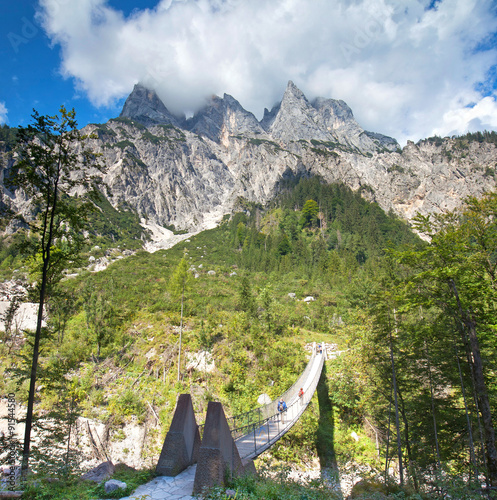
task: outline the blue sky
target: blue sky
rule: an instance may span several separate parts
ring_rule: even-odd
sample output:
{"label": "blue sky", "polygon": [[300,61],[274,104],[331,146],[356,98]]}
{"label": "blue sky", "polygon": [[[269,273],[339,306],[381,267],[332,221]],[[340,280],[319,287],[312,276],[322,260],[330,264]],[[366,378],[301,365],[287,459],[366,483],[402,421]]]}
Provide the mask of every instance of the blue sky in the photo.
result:
{"label": "blue sky", "polygon": [[28,123],[33,108],[43,114],[54,114],[62,104],[76,109],[79,123],[102,122],[118,115],[126,97],[138,81],[155,89],[172,112],[194,112],[210,94],[230,93],[258,117],[279,100],[290,78],[310,99],[319,96],[343,99],[351,107],[357,120],[365,129],[393,136],[403,143],[433,135],[453,135],[478,130],[497,130],[497,3],[493,0],[277,0],[122,0],[20,0],[4,4],[0,21],[0,122],[14,126]]}
{"label": "blue sky", "polygon": [[[38,0],[19,0],[14,2],[5,2],[2,6],[2,15],[0,19],[0,60],[2,61],[0,73],[0,102],[4,103],[7,109],[7,124],[11,126],[24,125],[30,122],[33,108],[42,114],[55,114],[62,104],[69,108],[75,108],[77,112],[78,122],[82,126],[93,122],[100,123],[118,115],[124,102],[124,97],[118,98],[108,106],[94,106],[83,92],[75,88],[74,79],[62,76],[60,71],[61,57],[61,45],[54,45],[45,32],[36,14],[39,9]],[[156,1],[113,0],[108,5],[119,9],[127,16],[136,9],[151,8],[157,5]]]}

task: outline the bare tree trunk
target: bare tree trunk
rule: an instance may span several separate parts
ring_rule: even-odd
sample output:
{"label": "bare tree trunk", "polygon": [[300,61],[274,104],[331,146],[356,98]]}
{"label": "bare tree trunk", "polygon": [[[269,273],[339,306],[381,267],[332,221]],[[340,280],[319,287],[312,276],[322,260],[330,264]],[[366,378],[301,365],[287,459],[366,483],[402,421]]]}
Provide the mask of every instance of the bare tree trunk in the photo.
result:
{"label": "bare tree trunk", "polygon": [[402,449],[402,445],[400,431],[399,411],[397,391],[397,387],[395,367],[391,331],[390,334],[390,354],[392,370],[392,379],[394,395],[395,409],[396,432],[397,434],[397,448],[399,463],[399,468],[400,484],[403,485],[404,483],[403,464]]}
{"label": "bare tree trunk", "polygon": [[48,196],[49,199],[53,196],[52,206],[46,210],[44,220],[44,230],[42,238],[42,259],[43,263],[42,272],[42,277],[39,296],[39,303],[35,336],[34,342],[27,410],[25,428],[21,472],[22,480],[26,479],[29,463],[31,433],[36,385],[36,381],[43,317],[44,306],[46,295],[48,279],[48,271],[51,255],[51,249],[53,237],[55,217],[57,207],[58,191],[57,182],[54,187],[54,193]]}
{"label": "bare tree trunk", "polygon": [[419,488],[415,466],[415,460],[414,460],[410,444],[409,433],[409,424],[407,418],[404,401],[402,395],[399,389],[399,397],[401,404],[401,413],[404,424],[404,428],[405,442],[409,464],[409,471],[412,477],[415,490],[418,492]]}
{"label": "bare tree trunk", "polygon": [[390,432],[391,414],[392,396],[393,388],[393,384],[392,386],[389,404],[389,413],[388,411],[389,418],[388,422],[387,441],[386,451],[385,464],[385,484],[387,483],[388,467],[389,450],[390,438]]}
{"label": "bare tree trunk", "polygon": [[427,346],[425,341],[425,348],[428,365],[429,381],[430,388],[431,406],[432,413],[433,419],[433,423],[435,443],[436,448],[437,464],[439,471],[441,468],[441,464],[438,439],[437,424],[435,409],[434,396],[432,376],[430,359]]}
{"label": "bare tree trunk", "polygon": [[475,380],[475,385],[478,397],[485,435],[487,465],[490,484],[493,487],[497,487],[497,450],[495,444],[495,431],[493,425],[491,409],[485,382],[479,343],[476,332],[476,323],[473,317],[467,314],[467,325],[469,333],[469,337],[473,359],[473,363]]}
{"label": "bare tree trunk", "polygon": [[182,340],[183,324],[183,316],[184,300],[185,282],[185,278],[183,278],[182,294],[181,301],[181,309],[180,330],[179,346],[178,357],[178,369],[177,380],[179,383],[180,379],[181,359]]}
{"label": "bare tree trunk", "polygon": [[471,423],[468,409],[465,389],[459,357],[456,344],[454,344],[455,354],[456,359],[458,367],[459,374],[462,393],[467,423],[468,433],[469,438],[470,458],[472,464],[476,474],[478,474],[474,447],[474,443]]}

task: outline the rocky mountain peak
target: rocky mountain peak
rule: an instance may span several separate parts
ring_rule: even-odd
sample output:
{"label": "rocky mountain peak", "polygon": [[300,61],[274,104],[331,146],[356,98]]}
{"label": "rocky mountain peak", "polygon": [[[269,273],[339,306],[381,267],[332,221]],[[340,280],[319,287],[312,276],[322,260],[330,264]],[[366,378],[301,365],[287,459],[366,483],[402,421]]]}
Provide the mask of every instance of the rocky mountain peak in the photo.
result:
{"label": "rocky mountain peak", "polygon": [[283,102],[285,99],[289,100],[293,100],[294,99],[299,100],[303,100],[307,102],[307,100],[303,92],[295,85],[293,81],[289,80],[285,91],[283,97]]}
{"label": "rocky mountain peak", "polygon": [[126,101],[120,116],[136,120],[148,126],[156,124],[170,124],[208,138],[220,144],[228,145],[230,137],[237,136],[257,137],[277,141],[283,144],[288,144],[302,140],[315,140],[363,153],[370,153],[387,150],[394,151],[400,146],[393,138],[364,131],[355,120],[351,109],[344,101],[319,97],[309,102],[305,95],[293,82],[289,81],[281,101],[270,110],[265,109],[263,119],[259,122],[253,114],[244,109],[238,101],[228,93],[221,97],[214,95],[207,100],[205,106],[198,110],[193,117],[187,120],[183,117],[178,117],[171,114],[154,90],[148,89],[138,83]]}
{"label": "rocky mountain peak", "polygon": [[289,81],[281,102],[278,107],[273,108],[272,116],[267,118],[266,123],[271,122],[268,131],[273,137],[283,142],[297,141],[301,139],[308,140],[312,139],[325,141],[330,139],[329,134],[323,131],[315,119],[316,115],[316,111],[309,102],[301,90],[297,88],[293,82]]}
{"label": "rocky mountain peak", "polygon": [[345,149],[362,153],[371,153],[386,150],[395,151],[400,147],[395,139],[379,134],[367,132],[357,123],[349,106],[342,100],[318,97],[310,103],[301,90],[297,88],[293,82],[289,81],[281,103],[270,112],[265,111],[263,123],[272,136],[277,138],[286,143],[303,139],[308,140],[316,140],[339,145]]}
{"label": "rocky mountain peak", "polygon": [[149,89],[138,83],[135,85],[133,90],[126,100],[120,115],[121,118],[127,118],[138,121],[146,125],[161,124],[165,124],[179,126],[185,118],[172,115],[154,90]]}
{"label": "rocky mountain peak", "polygon": [[186,123],[186,128],[196,134],[205,136],[216,142],[220,142],[234,135],[243,135],[264,134],[263,129],[253,114],[245,110],[237,100],[228,94],[224,94],[223,98],[216,96],[212,96],[204,107],[200,110],[190,119]]}

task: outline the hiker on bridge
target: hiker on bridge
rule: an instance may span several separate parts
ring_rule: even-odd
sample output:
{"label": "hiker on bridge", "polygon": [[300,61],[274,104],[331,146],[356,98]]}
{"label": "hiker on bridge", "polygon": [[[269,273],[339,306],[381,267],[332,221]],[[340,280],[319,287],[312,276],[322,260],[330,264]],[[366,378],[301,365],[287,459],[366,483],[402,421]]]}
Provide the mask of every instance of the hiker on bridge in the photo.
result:
{"label": "hiker on bridge", "polygon": [[303,406],[303,401],[304,391],[302,387],[301,387],[299,391],[298,396],[300,401],[300,405]]}
{"label": "hiker on bridge", "polygon": [[278,404],[277,408],[281,416],[281,422],[284,423],[284,414],[287,410],[287,406],[285,401],[284,401],[282,397],[278,403]]}

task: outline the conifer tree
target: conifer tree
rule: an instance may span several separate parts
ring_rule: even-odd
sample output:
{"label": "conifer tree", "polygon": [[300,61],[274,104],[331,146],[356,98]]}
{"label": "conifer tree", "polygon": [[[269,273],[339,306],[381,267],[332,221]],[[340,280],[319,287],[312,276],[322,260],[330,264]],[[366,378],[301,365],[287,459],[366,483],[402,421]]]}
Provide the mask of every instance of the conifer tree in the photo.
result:
{"label": "conifer tree", "polygon": [[306,201],[302,209],[301,215],[301,219],[303,227],[312,227],[316,225],[318,220],[317,217],[319,210],[319,206],[317,202],[311,199]]}

